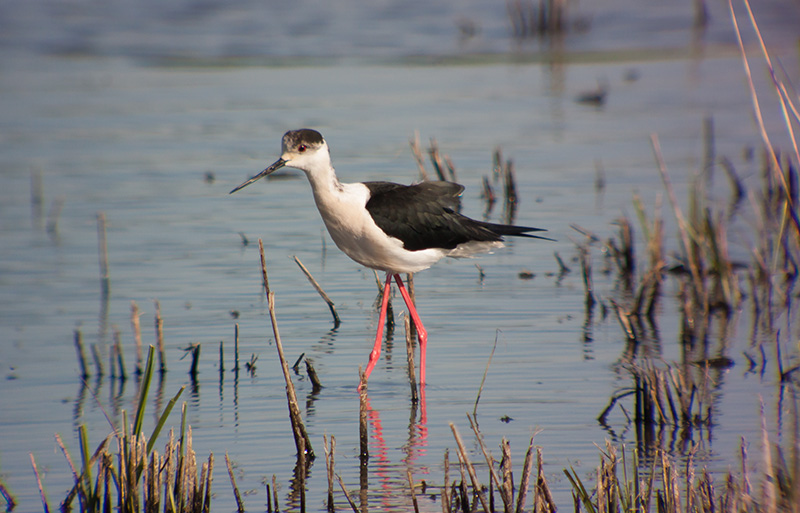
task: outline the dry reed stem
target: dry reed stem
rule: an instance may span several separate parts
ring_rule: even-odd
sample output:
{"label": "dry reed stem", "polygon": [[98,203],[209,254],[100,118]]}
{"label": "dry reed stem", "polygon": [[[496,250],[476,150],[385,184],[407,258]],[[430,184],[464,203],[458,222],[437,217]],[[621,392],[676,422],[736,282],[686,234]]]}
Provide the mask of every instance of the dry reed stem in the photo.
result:
{"label": "dry reed stem", "polygon": [[413,139],[409,141],[410,146],[414,157],[419,169],[419,176],[421,181],[427,181],[429,178],[427,172],[425,168],[425,160],[422,153],[419,136],[419,132],[415,130]]}
{"label": "dry reed stem", "polygon": [[[116,357],[116,362],[119,372],[120,379],[124,381],[127,379],[127,373],[124,359],[124,355],[121,338],[121,332],[118,326],[114,325],[113,330],[114,347],[113,353]],[[112,360],[111,364],[112,376],[114,375],[114,361]]]}
{"label": "dry reed stem", "polygon": [[705,289],[701,272],[693,250],[692,241],[698,240],[698,235],[692,231],[690,233],[691,227],[684,217],[679,204],[669,175],[661,151],[659,140],[657,134],[651,134],[651,141],[659,172],[675,216],[678,222],[679,232],[684,249],[685,255],[690,269],[694,287],[692,289],[696,305],[706,305],[705,296]]}
{"label": "dry reed stem", "polygon": [[154,300],[155,312],[155,321],[154,319],[159,359],[159,369],[162,374],[167,371],[163,331],[163,320],[160,309],[160,303],[157,299]]}
{"label": "dry reed stem", "polygon": [[513,504],[513,492],[514,488],[513,475],[513,470],[510,445],[507,439],[503,436],[500,446],[502,455],[501,464],[501,471],[503,476],[502,487],[497,489],[501,492],[501,497],[504,503],[504,510],[509,513],[511,513],[511,509]]}
{"label": "dry reed stem", "polygon": [[[495,461],[485,444],[481,432],[479,431],[474,412],[472,416],[467,414],[471,429],[472,429],[486,461],[489,471],[491,480],[496,488],[502,492],[504,492],[504,488],[495,469]],[[507,510],[510,503],[509,497],[501,493],[501,497]]]}
{"label": "dry reed stem", "polygon": [[278,513],[280,509],[279,507],[278,494],[277,479],[275,474],[273,474],[272,477],[272,482],[273,502],[275,506],[275,512]]}
{"label": "dry reed stem", "polygon": [[233,470],[227,451],[226,452],[225,457],[227,469],[228,471],[237,505],[237,509],[238,513],[244,513],[245,510],[243,502],[237,486]]}
{"label": "dry reed stem", "polygon": [[131,303],[131,323],[134,336],[136,351],[136,364],[135,373],[141,376],[143,363],[142,343],[140,321],[140,312],[137,303],[132,300]]}
{"label": "dry reed stem", "polygon": [[472,484],[474,493],[476,493],[484,509],[485,513],[489,513],[490,509],[487,503],[485,495],[482,490],[475,471],[474,467],[470,461],[466,452],[463,442],[457,429],[453,423],[448,423],[452,431],[457,444],[460,460],[464,462]]}
{"label": "dry reed stem", "polygon": [[36,478],[43,507],[45,513],[49,513],[49,507],[44,489],[38,469],[32,452],[29,453],[30,459],[34,472]]}
{"label": "dry reed stem", "polygon": [[530,478],[533,466],[534,459],[533,456],[533,444],[534,438],[531,437],[528,449],[527,449],[523,466],[523,470],[521,475],[516,508],[516,513],[523,513],[529,488]]}
{"label": "dry reed stem", "polygon": [[106,217],[104,212],[97,212],[98,247],[99,263],[101,283],[102,293],[102,297],[108,297],[110,290],[110,276],[107,244],[106,221]]}
{"label": "dry reed stem", "polygon": [[[263,245],[263,241],[259,238],[259,246],[263,284],[268,300],[268,308],[274,336],[276,347],[286,384],[286,391],[290,417],[291,422],[296,445],[298,452],[298,458],[303,451],[310,459],[314,460],[314,453],[302,419],[294,387],[284,353],[277,322],[275,311],[274,293],[270,290],[269,285]],[[302,438],[303,444],[300,441]]]}
{"label": "dry reed stem", "polygon": [[513,161],[509,159],[505,163],[503,175],[504,179],[504,196],[506,205],[512,205],[517,203],[518,199],[516,187],[515,176]]}
{"label": "dry reed stem", "polygon": [[308,377],[312,383],[312,393],[318,393],[323,387],[314,367],[311,361],[307,358],[305,358],[306,369]]}
{"label": "dry reed stem", "polygon": [[327,304],[330,310],[334,320],[334,328],[338,327],[341,323],[341,321],[335,307],[334,303],[326,293],[308,270],[299,259],[297,256],[293,256],[294,260],[306,276],[309,281],[318,293]]}
{"label": "dry reed stem", "polygon": [[763,398],[759,393],[761,426],[761,437],[762,451],[764,466],[764,478],[762,482],[762,504],[766,504],[766,511],[769,513],[775,513],[777,510],[777,501],[774,470],[772,459],[772,452],[767,429]]}
{"label": "dry reed stem", "polygon": [[[369,458],[369,454],[368,443],[369,437],[367,425],[367,398],[366,387],[361,386],[358,391],[359,393],[359,438],[360,446],[359,457],[362,465],[366,464]],[[359,366],[360,383],[364,383],[365,379],[362,369]]]}
{"label": "dry reed stem", "polygon": [[345,486],[343,481],[341,477],[337,474],[336,476],[338,481],[347,501],[354,513],[360,513],[359,509],[352,499],[348,491]]}
{"label": "dry reed stem", "polygon": [[[771,143],[763,118],[757,93],[752,79],[752,75],[733,6],[732,0],[728,0],[728,6],[741,55],[754,109],[754,113],[762,141],[768,151],[768,157],[771,163],[771,167],[778,176],[788,197],[789,189],[785,176],[777,171],[781,169],[774,147]],[[776,88],[790,136],[794,145],[796,159],[800,160],[800,153],[797,148],[796,139],[788,117],[785,100],[781,89],[778,85],[773,67],[748,1],[744,0],[747,11],[759,40],[771,77]],[[797,237],[800,237],[800,222],[792,205],[787,201],[783,212],[780,234],[782,239],[786,223],[791,219]],[[777,256],[773,269],[777,267]]]}
{"label": "dry reed stem", "polygon": [[430,146],[428,150],[429,157],[439,179],[443,181],[453,181],[443,160],[440,154],[438,144],[435,138],[430,138]]}
{"label": "dry reed stem", "polygon": [[589,309],[594,305],[596,301],[594,297],[593,290],[592,276],[590,256],[588,248],[586,245],[579,245],[578,247],[580,263],[581,263],[582,277],[585,289],[585,304]]}
{"label": "dry reed stem", "polygon": [[488,211],[496,201],[496,195],[490,181],[488,177],[484,176],[482,179],[482,188],[481,197],[486,201],[487,205],[487,209]]}
{"label": "dry reed stem", "polygon": [[415,513],[420,513],[419,506],[414,487],[414,483],[410,468],[406,470],[407,478],[409,484],[411,497]]}
{"label": "dry reed stem", "polygon": [[413,335],[410,316],[407,313],[404,317],[404,330],[406,342],[409,384],[411,392],[411,400],[414,404],[418,402],[418,391],[416,383],[416,377],[414,356],[413,343]]}
{"label": "dry reed stem", "polygon": [[323,434],[323,445],[325,458],[327,481],[328,486],[327,491],[327,511],[331,512],[331,513],[335,511],[333,492],[334,485],[333,484],[335,461],[334,462],[335,450],[335,437],[331,435],[329,443],[327,435]]}
{"label": "dry reed stem", "polygon": [[546,480],[543,468],[543,462],[542,449],[537,446],[537,466],[538,470],[537,475],[536,493],[535,496],[536,510],[545,513],[555,513],[556,509],[557,509],[550,490]]}
{"label": "dry reed stem", "polygon": [[441,492],[441,497],[442,513],[450,513],[451,509],[451,505],[450,496],[448,488],[449,482],[449,464],[450,466],[449,457],[449,449],[445,449],[443,465],[444,467],[444,478],[442,487]]}

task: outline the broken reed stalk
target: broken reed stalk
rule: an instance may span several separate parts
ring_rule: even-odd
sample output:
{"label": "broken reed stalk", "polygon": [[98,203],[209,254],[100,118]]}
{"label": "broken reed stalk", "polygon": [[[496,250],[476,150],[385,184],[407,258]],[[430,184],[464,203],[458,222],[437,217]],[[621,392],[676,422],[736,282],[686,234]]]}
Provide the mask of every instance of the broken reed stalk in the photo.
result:
{"label": "broken reed stalk", "polygon": [[489,177],[485,176],[482,179],[481,199],[482,197],[485,201],[487,205],[486,211],[490,210],[492,206],[496,201],[496,195],[489,179]]}
{"label": "broken reed stalk", "polygon": [[143,359],[142,344],[140,320],[140,312],[137,303],[132,300],[131,303],[131,323],[134,336],[136,351],[136,363],[135,372],[137,375],[141,375],[143,366]]}
{"label": "broken reed stalk", "polygon": [[225,369],[224,362],[224,341],[220,341],[219,348],[219,370],[220,374],[224,373]]}
{"label": "broken reed stalk", "polygon": [[409,381],[411,392],[411,399],[412,403],[418,403],[418,391],[416,383],[416,379],[413,344],[413,332],[412,332],[410,316],[407,313],[404,317],[404,321],[406,345],[407,352],[408,372]]}
{"label": "broken reed stalk", "polygon": [[81,369],[81,376],[84,380],[89,377],[89,369],[83,343],[82,334],[80,330],[76,329],[74,332],[74,344],[76,348],[78,359],[79,364]]}
{"label": "broken reed stalk", "polygon": [[409,141],[412,153],[418,166],[420,179],[422,181],[427,181],[429,178],[427,172],[425,168],[425,160],[422,153],[419,136],[419,132],[415,130],[414,134],[414,138]]}
{"label": "broken reed stalk", "polygon": [[585,304],[588,308],[592,308],[596,302],[594,297],[590,256],[588,248],[585,244],[578,247],[582,273],[582,276],[585,288]]}
{"label": "broken reed stalk", "polygon": [[[359,439],[360,447],[359,458],[362,466],[366,464],[369,458],[369,454],[368,443],[369,437],[367,425],[367,400],[366,387],[362,385],[359,389]],[[359,383],[364,383],[365,378],[362,370],[359,366]]]}
{"label": "broken reed stalk", "polygon": [[474,412],[472,416],[467,413],[467,417],[486,461],[490,474],[491,480],[490,485],[494,482],[494,486],[501,492],[501,496],[507,511],[509,506],[509,502],[508,497],[504,494],[505,490],[495,469],[495,461],[484,442],[483,437],[478,428]]}
{"label": "broken reed stalk", "polygon": [[411,498],[415,513],[420,513],[419,506],[414,487],[414,483],[410,468],[406,472],[410,490]]}
{"label": "broken reed stalk", "polygon": [[513,162],[511,159],[507,160],[503,169],[504,187],[504,196],[506,205],[512,205],[517,203],[518,199],[516,188],[514,167]]}
{"label": "broken reed stalk", "polygon": [[360,513],[358,506],[354,502],[345,486],[343,481],[341,477],[337,474],[336,476],[342,490],[345,496],[345,497],[354,513]]}
{"label": "broken reed stalk", "polygon": [[513,468],[511,458],[511,452],[510,445],[507,439],[503,436],[500,446],[502,455],[501,462],[501,472],[503,477],[502,482],[502,487],[498,488],[504,503],[504,510],[510,512],[513,501],[513,491],[514,487],[513,478]]}
{"label": "broken reed stalk", "polygon": [[311,361],[307,357],[304,360],[306,367],[307,374],[309,378],[312,383],[312,393],[318,393],[323,387],[319,378],[315,370]]}
{"label": "broken reed stalk", "polygon": [[106,217],[104,212],[97,212],[97,219],[99,263],[101,283],[102,297],[108,297],[110,290],[110,277],[106,231]]}
{"label": "broken reed stalk", "polygon": [[443,465],[444,467],[444,477],[443,484],[441,490],[441,497],[442,513],[450,513],[451,509],[450,493],[448,489],[449,485],[449,449],[445,449]]}
{"label": "broken reed stalk", "polygon": [[36,478],[43,507],[44,513],[49,513],[49,507],[46,495],[44,489],[37,466],[32,452],[29,453],[30,459]]}
{"label": "broken reed stalk", "polygon": [[[268,308],[276,346],[281,366],[286,383],[286,391],[290,417],[299,458],[302,450],[306,453],[301,456],[306,456],[312,460],[314,459],[314,453],[302,419],[294,387],[285,357],[275,314],[274,293],[270,290],[269,285],[262,239],[259,238],[259,246],[263,284],[266,294],[268,302]],[[301,445],[301,438],[303,442]]]}
{"label": "broken reed stalk", "polygon": [[245,509],[235,478],[230,460],[226,450],[225,459],[227,468],[231,482],[235,499],[237,504],[237,509],[238,513],[244,513]]}
{"label": "broken reed stalk", "polygon": [[332,434],[329,442],[327,435],[323,434],[323,442],[325,458],[327,481],[328,486],[327,491],[327,510],[331,513],[335,511],[333,492],[334,484],[333,484],[335,461],[334,463],[335,449],[335,438]]}
{"label": "broken reed stalk", "polygon": [[155,312],[154,323],[155,327],[157,344],[159,357],[159,370],[163,375],[167,370],[163,332],[163,320],[160,309],[160,303],[157,299],[154,300]]}
{"label": "broken reed stalk", "polygon": [[473,487],[473,491],[477,494],[485,512],[485,513],[489,513],[490,511],[485,495],[478,480],[474,467],[470,461],[462,440],[458,431],[452,421],[449,425],[456,441],[460,461],[463,461],[466,467]]}
{"label": "broken reed stalk", "polygon": [[275,506],[275,512],[278,513],[280,508],[279,507],[278,495],[277,478],[275,474],[273,474],[272,477],[272,484],[273,502]]}
{"label": "broken reed stalk", "polygon": [[334,329],[339,327],[341,321],[336,310],[334,302],[330,298],[325,292],[312,275],[299,259],[297,256],[293,256],[294,260],[306,276],[309,281],[318,293],[327,304],[330,310],[334,320]]}
{"label": "broken reed stalk", "polygon": [[527,450],[523,466],[522,474],[520,481],[516,509],[516,513],[523,513],[527,497],[534,458],[533,457],[533,443],[534,439],[532,436]]}
{"label": "broken reed stalk", "polygon": [[428,150],[429,157],[439,180],[446,181],[453,181],[452,176],[450,176],[449,170],[444,163],[440,154],[438,144],[435,138],[430,138],[430,146]]}
{"label": "broken reed stalk", "polygon": [[299,373],[299,366],[300,364],[303,360],[305,356],[305,353],[301,353],[299,357],[296,360],[294,364],[290,367],[295,373]]}
{"label": "broken reed stalk", "polygon": [[190,346],[192,362],[189,374],[193,377],[197,376],[199,360],[201,349],[201,344],[197,343]]}

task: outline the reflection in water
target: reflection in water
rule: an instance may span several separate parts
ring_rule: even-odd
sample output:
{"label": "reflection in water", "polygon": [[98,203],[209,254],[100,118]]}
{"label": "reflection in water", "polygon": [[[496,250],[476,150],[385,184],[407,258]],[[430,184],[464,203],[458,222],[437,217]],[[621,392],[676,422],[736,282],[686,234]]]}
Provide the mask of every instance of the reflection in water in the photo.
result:
{"label": "reflection in water", "polygon": [[[288,509],[298,510],[302,512],[306,511],[306,484],[310,475],[310,469],[311,465],[306,457],[304,449],[298,453],[296,463],[293,472],[293,477],[291,481],[287,498],[287,503]],[[300,441],[301,446],[305,446],[302,437]]]}
{"label": "reflection in water", "polygon": [[154,415],[154,421],[156,425],[162,413],[163,407],[164,394],[165,384],[165,372],[158,372],[158,385],[156,389],[155,400],[155,407],[153,411]]}
{"label": "reflection in water", "polygon": [[[697,453],[708,453],[712,447],[715,411],[722,402],[727,371],[734,362],[726,355],[737,319],[724,308],[712,314],[701,311],[692,302],[684,279],[679,296],[682,300],[680,341],[681,355],[680,362],[665,365],[662,359],[662,341],[654,317],[639,315],[636,308],[628,311],[615,303],[626,340],[625,348],[614,366],[615,371],[623,380],[626,373],[631,379],[631,387],[619,389],[613,394],[606,408],[597,420],[616,442],[624,442],[629,428],[634,427],[636,445],[645,467],[651,463],[660,450],[692,457]],[[617,406],[625,416],[624,431],[618,434],[608,421],[610,412]],[[633,411],[630,415],[620,400],[633,398]]]}
{"label": "reflection in water", "polygon": [[87,384],[85,380],[81,379],[79,383],[79,387],[73,407],[73,426],[77,429],[81,423],[81,420],[83,416],[84,404],[86,394]]}
{"label": "reflection in water", "polygon": [[407,511],[412,507],[410,495],[407,490],[407,473],[414,475],[430,473],[426,466],[417,466],[416,461],[426,453],[428,431],[425,418],[425,395],[422,387],[418,409],[415,401],[410,401],[410,413],[408,429],[408,437],[402,449],[404,455],[400,462],[392,462],[384,434],[384,430],[379,411],[372,406],[365,390],[361,393],[365,416],[371,427],[371,436],[369,436],[369,454],[362,454],[360,495],[362,511],[367,511],[368,503],[368,467],[372,464],[372,475],[376,476],[379,483],[378,498],[382,510],[393,511]]}

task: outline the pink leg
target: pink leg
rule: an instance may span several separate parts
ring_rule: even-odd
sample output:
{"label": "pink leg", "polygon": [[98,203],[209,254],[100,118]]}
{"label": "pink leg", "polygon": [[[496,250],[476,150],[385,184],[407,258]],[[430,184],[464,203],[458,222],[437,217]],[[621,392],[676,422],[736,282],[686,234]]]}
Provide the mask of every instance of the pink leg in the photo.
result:
{"label": "pink leg", "polygon": [[417,331],[420,345],[420,383],[421,387],[425,385],[426,381],[426,360],[427,338],[427,332],[424,327],[407,290],[399,274],[395,274],[394,277],[403,298],[406,304]]}
{"label": "pink leg", "polygon": [[381,307],[378,323],[377,333],[374,346],[369,356],[368,364],[364,374],[364,379],[359,385],[359,391],[366,383],[369,376],[376,364],[380,356],[382,343],[383,334],[388,306],[391,284],[391,274],[387,273],[386,281],[383,291]]}

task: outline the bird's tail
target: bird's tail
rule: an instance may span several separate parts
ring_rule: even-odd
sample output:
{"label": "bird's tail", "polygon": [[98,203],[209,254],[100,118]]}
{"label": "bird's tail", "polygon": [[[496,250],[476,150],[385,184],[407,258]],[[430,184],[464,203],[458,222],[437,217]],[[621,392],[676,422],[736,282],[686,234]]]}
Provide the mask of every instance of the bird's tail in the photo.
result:
{"label": "bird's tail", "polygon": [[494,233],[501,236],[515,236],[539,239],[544,240],[555,241],[555,239],[539,235],[534,235],[529,232],[539,232],[548,231],[545,229],[511,225],[499,224],[484,222],[480,222],[480,224]]}

